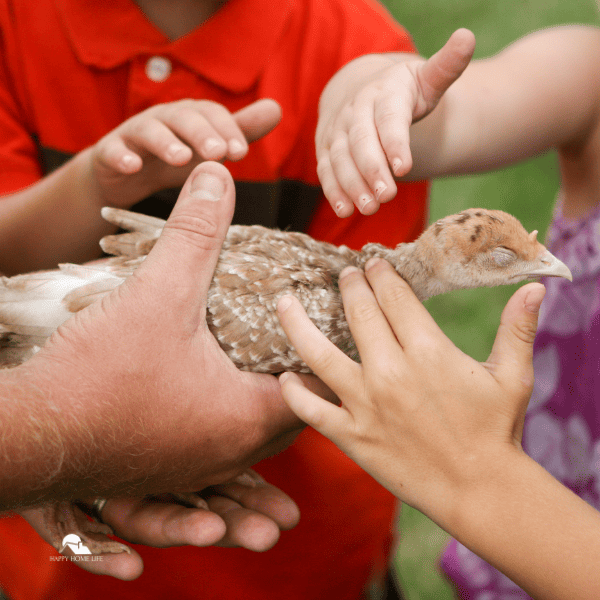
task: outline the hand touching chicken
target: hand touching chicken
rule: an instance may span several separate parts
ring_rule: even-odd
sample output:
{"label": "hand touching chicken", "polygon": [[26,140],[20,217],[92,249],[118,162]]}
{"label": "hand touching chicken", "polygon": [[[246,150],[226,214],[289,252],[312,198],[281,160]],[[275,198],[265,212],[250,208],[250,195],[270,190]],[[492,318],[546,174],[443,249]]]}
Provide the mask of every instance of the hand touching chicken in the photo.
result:
{"label": "hand touching chicken", "polygon": [[285,373],[280,378],[284,398],[299,417],[331,440],[400,499],[417,508],[438,522],[448,523],[448,515],[456,514],[464,493],[491,474],[490,463],[497,462],[504,453],[519,448],[525,411],[533,388],[532,356],[538,313],[545,291],[541,284],[528,284],[516,292],[504,311],[496,340],[488,361],[480,364],[460,351],[442,332],[408,286],[385,260],[373,259],[366,264],[364,271],[350,267],[343,272],[339,283],[347,318],[360,355],[360,365],[346,357],[317,330],[294,297],[286,296],[279,303],[278,310],[282,324],[292,343],[310,367],[340,398],[342,406],[335,406],[307,390],[295,374]]}

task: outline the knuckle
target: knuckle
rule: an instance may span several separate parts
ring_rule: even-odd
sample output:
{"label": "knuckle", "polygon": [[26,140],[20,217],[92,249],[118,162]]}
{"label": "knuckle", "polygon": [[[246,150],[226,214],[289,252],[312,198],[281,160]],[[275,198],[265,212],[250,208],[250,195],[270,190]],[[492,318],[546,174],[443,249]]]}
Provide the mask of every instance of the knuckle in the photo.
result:
{"label": "knuckle", "polygon": [[313,351],[313,355],[312,360],[313,366],[320,370],[327,371],[331,370],[335,365],[334,355],[329,348],[325,347],[316,347]]}
{"label": "knuckle", "polygon": [[322,178],[330,173],[331,167],[330,162],[329,155],[321,157],[317,164],[317,168],[316,168],[319,178]]}
{"label": "knuckle", "polygon": [[336,163],[344,160],[348,155],[348,148],[347,143],[345,138],[339,137],[332,142],[329,152],[331,163]]}
{"label": "knuckle", "polygon": [[411,292],[407,283],[399,278],[386,284],[377,293],[379,303],[384,307],[397,307],[402,305],[411,299]]}
{"label": "knuckle", "polygon": [[537,325],[533,322],[528,321],[513,325],[512,330],[514,336],[520,341],[529,344],[533,344],[536,335],[537,329]]}
{"label": "knuckle", "polygon": [[373,322],[380,317],[380,311],[378,306],[372,302],[357,302],[359,303],[354,303],[345,308],[347,320],[351,323],[359,323],[363,324]]}
{"label": "knuckle", "polygon": [[205,249],[213,249],[217,243],[220,243],[219,234],[220,229],[218,221],[214,216],[206,215],[184,215],[173,215],[167,222],[163,230],[170,235],[176,235],[193,245]]}
{"label": "knuckle", "polygon": [[348,137],[350,144],[355,145],[362,145],[369,142],[372,136],[372,132],[365,125],[358,123],[351,126],[348,133]]}

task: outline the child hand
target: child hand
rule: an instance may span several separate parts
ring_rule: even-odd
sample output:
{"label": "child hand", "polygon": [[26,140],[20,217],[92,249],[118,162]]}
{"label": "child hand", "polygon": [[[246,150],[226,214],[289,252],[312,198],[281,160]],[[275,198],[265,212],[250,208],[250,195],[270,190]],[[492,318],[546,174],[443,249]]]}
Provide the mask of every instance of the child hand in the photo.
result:
{"label": "child hand", "polygon": [[405,54],[400,61],[392,55],[369,55],[357,59],[342,69],[330,82],[323,93],[320,103],[320,113],[316,136],[317,169],[324,193],[338,216],[346,217],[353,213],[353,204],[365,215],[376,213],[380,204],[394,199],[397,191],[394,178],[406,175],[413,166],[408,135],[411,124],[423,118],[433,110],[449,86],[460,76],[471,60],[475,45],[475,38],[469,30],[461,29],[456,31],[442,48],[428,60]]}
{"label": "child hand", "polygon": [[280,379],[284,399],[299,417],[327,437],[400,499],[417,508],[442,525],[449,512],[456,509],[466,492],[493,475],[503,456],[519,451],[524,416],[533,385],[532,349],[537,323],[537,314],[545,289],[538,283],[529,284],[516,291],[504,311],[495,344],[487,362],[479,363],[462,353],[442,332],[408,286],[386,261],[376,259],[368,262],[365,274],[355,269],[343,272],[339,282],[347,318],[363,364],[357,364],[326,339],[309,320],[297,299],[287,296],[280,301],[278,309],[281,323],[291,342],[308,366],[342,399],[340,408],[307,391],[294,374],[283,374]]}
{"label": "child hand", "polygon": [[101,197],[101,203],[121,207],[127,207],[161,189],[182,186],[193,167],[204,160],[240,160],[248,153],[248,144],[265,135],[277,125],[281,116],[280,106],[270,99],[260,100],[232,114],[223,106],[212,101],[188,99],[154,106],[130,118],[100,140],[90,149],[91,171]]}
{"label": "child hand", "polygon": [[[206,498],[209,510],[188,507],[165,498],[110,498],[102,511],[102,519],[121,539],[132,543],[161,548],[188,545],[203,547],[209,546],[240,547],[259,552],[268,550],[278,542],[280,531],[294,528],[299,518],[298,508],[291,498],[253,472],[254,484],[250,485],[234,482],[215,486]],[[119,579],[130,580],[140,577],[143,567],[143,560],[132,547],[131,554],[102,554],[102,560],[75,562],[79,566],[90,573],[108,575]],[[19,512],[42,538],[49,542],[49,536],[42,512],[39,508],[28,508]]]}

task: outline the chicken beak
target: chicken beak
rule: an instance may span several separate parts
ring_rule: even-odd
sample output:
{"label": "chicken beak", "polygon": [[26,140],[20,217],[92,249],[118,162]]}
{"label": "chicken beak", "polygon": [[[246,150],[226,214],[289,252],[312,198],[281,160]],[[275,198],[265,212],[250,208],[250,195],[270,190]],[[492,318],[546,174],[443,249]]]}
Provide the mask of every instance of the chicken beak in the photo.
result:
{"label": "chicken beak", "polygon": [[572,281],[573,279],[570,269],[561,261],[548,251],[546,251],[538,260],[538,267],[534,267],[533,270],[522,273],[529,279],[534,279],[540,277],[561,277]]}

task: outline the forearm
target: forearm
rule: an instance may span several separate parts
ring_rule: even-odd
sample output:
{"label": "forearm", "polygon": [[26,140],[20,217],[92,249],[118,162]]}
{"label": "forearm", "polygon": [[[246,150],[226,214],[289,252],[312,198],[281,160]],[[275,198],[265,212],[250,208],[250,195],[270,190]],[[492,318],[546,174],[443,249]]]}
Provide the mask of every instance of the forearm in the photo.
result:
{"label": "forearm", "polygon": [[600,597],[600,572],[597,568],[600,554],[600,513],[557,481],[546,471],[523,453],[515,451],[504,457],[496,456],[496,463],[487,470],[487,480],[473,486],[473,491],[462,494],[457,498],[458,511],[448,518],[442,517],[440,524],[466,546],[511,578],[534,598],[543,600],[594,599]]}
{"label": "forearm", "polygon": [[552,148],[568,148],[575,150],[584,146],[600,115],[600,77],[597,70],[597,57],[600,50],[600,29],[574,26],[546,30],[529,35],[491,58],[472,62],[462,75],[448,90],[436,109],[428,116],[411,128],[411,147],[414,163],[409,179],[417,179],[487,170],[510,164]]}
{"label": "forearm", "polygon": [[101,218],[100,209],[104,202],[90,172],[88,150],[82,152],[52,174],[26,189],[0,199],[0,272],[8,275],[49,268],[55,268],[58,262],[83,262],[97,257],[100,253],[98,242],[102,236],[112,232],[113,228]]}
{"label": "forearm", "polygon": [[44,393],[33,379],[28,377],[22,369],[1,371],[0,380],[0,420],[2,427],[0,442],[0,454],[2,458],[2,467],[0,471],[0,511],[34,503],[47,497],[48,489],[55,486],[68,466],[69,459],[68,444],[76,444],[77,440],[69,435],[71,415],[65,414],[59,405],[49,402]]}
{"label": "forearm", "polygon": [[155,452],[157,444],[144,438],[143,427],[126,430],[125,423],[136,423],[136,413],[125,403],[116,403],[117,393],[101,393],[98,389],[103,387],[91,371],[78,377],[75,373],[59,364],[47,363],[32,369],[27,365],[2,371],[0,375],[0,421],[2,428],[0,435],[0,511],[36,504],[45,501],[69,499],[102,493],[128,493],[146,479],[160,459]]}

